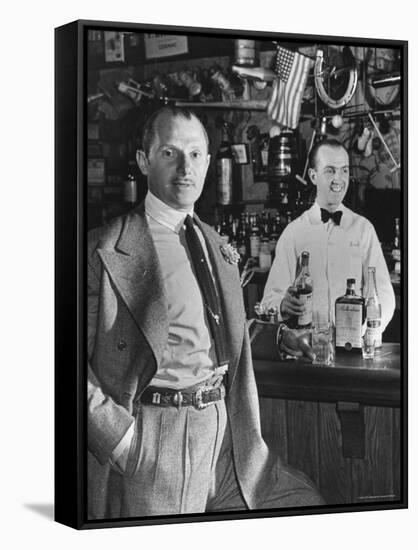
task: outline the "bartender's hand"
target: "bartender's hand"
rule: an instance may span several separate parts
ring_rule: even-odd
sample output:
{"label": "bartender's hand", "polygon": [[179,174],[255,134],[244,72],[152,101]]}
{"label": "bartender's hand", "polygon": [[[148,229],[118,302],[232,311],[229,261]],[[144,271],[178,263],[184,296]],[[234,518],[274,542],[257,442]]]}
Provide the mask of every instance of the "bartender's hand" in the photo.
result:
{"label": "bartender's hand", "polygon": [[305,311],[305,306],[302,300],[297,297],[297,290],[295,286],[290,286],[287,290],[281,303],[280,308],[280,312],[283,319],[285,319],[294,316],[298,316],[302,315]]}
{"label": "bartender's hand", "polygon": [[315,355],[309,343],[309,339],[310,335],[309,332],[294,331],[288,328],[283,331],[280,346],[281,350],[287,353],[296,357],[300,357],[305,356],[314,361]]}

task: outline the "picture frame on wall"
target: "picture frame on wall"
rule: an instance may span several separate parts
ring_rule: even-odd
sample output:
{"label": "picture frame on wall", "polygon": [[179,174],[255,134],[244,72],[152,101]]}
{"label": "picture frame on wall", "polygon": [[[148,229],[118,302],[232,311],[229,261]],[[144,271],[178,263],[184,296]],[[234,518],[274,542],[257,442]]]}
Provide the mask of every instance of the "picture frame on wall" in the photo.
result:
{"label": "picture frame on wall", "polygon": [[[406,508],[408,504],[407,485],[407,77],[408,45],[406,41],[262,32],[79,20],[55,29],[56,167],[55,520],[78,529]],[[281,308],[286,290],[296,283],[301,252],[309,251],[311,319],[304,327]],[[352,277],[358,302],[357,340],[345,335],[345,349],[338,349],[344,320],[337,305]],[[329,357],[321,362],[311,354],[322,294],[326,295]],[[373,337],[373,358],[363,357],[362,343]],[[367,273],[370,266],[376,268],[376,295]],[[321,211],[324,193],[330,202],[328,218]],[[333,214],[334,202],[340,210],[338,223]],[[229,153],[222,153],[227,133]],[[326,248],[325,267],[319,242]]]}
{"label": "picture frame on wall", "polygon": [[243,165],[245,164],[249,164],[249,149],[248,144],[242,143],[231,144],[231,146],[235,164]]}

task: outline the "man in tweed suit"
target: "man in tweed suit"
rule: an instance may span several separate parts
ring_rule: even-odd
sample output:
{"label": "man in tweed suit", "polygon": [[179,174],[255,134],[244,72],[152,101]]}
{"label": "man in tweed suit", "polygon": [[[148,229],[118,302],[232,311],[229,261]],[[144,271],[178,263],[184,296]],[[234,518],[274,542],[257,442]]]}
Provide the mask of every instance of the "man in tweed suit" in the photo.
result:
{"label": "man in tweed suit", "polygon": [[[269,451],[260,434],[259,407],[252,365],[249,339],[237,266],[223,253],[218,235],[194,214],[193,207],[202,190],[209,162],[207,134],[198,119],[189,111],[166,107],[150,118],[144,130],[143,149],[136,155],[140,169],[147,176],[149,190],[144,203],[128,214],[89,234],[88,251],[88,332],[89,371],[88,384],[88,493],[89,519],[138,517],[142,516],[318,505],[323,501],[308,478],[283,464]],[[186,223],[192,224],[202,246],[219,299],[224,337],[227,344],[227,360],[220,362],[208,317],[213,313],[207,305],[196,277],[185,232]],[[295,342],[289,334],[287,347],[295,347]]]}

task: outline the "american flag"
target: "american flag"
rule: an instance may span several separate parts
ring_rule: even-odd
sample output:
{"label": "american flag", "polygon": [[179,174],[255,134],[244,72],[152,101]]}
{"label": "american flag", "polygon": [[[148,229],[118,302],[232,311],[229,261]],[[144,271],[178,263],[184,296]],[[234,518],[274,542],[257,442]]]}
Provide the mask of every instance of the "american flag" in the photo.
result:
{"label": "american flag", "polygon": [[276,76],[273,86],[272,94],[267,107],[267,112],[270,118],[282,125],[292,129],[297,127],[299,119],[302,96],[304,91],[311,62],[309,58],[296,52],[293,52],[278,45],[277,49],[276,70]]}

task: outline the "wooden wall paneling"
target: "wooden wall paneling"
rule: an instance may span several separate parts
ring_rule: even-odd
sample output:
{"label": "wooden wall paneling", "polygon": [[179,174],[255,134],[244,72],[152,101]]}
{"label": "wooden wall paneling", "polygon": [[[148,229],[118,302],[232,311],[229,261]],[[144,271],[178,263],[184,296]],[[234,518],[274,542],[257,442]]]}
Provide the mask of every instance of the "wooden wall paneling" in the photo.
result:
{"label": "wooden wall paneling", "polygon": [[314,482],[318,484],[319,478],[319,455],[318,432],[318,404],[313,402],[288,400],[287,403],[287,429],[288,451],[288,460],[291,465],[307,474]]}
{"label": "wooden wall paneling", "polygon": [[353,502],[371,502],[381,500],[395,500],[393,472],[393,426],[392,409],[380,407],[365,407],[366,437],[365,459],[352,459],[353,497]]}
{"label": "wooden wall paneling", "polygon": [[328,504],[340,504],[352,502],[351,459],[344,459],[342,455],[341,430],[339,418],[336,409],[336,405],[331,403],[320,403],[319,408],[319,486],[322,495]]}
{"label": "wooden wall paneling", "polygon": [[286,462],[288,462],[287,422],[286,401],[284,400],[273,398],[260,398],[260,405],[261,425],[263,438],[271,449],[279,454],[280,457]]}
{"label": "wooden wall paneling", "polygon": [[[401,469],[402,465],[401,442],[401,411],[398,409],[392,409],[393,432],[392,437],[392,456],[393,478],[393,491],[395,495],[396,499],[400,499],[402,495],[401,494]],[[406,472],[403,473],[406,475]]]}

